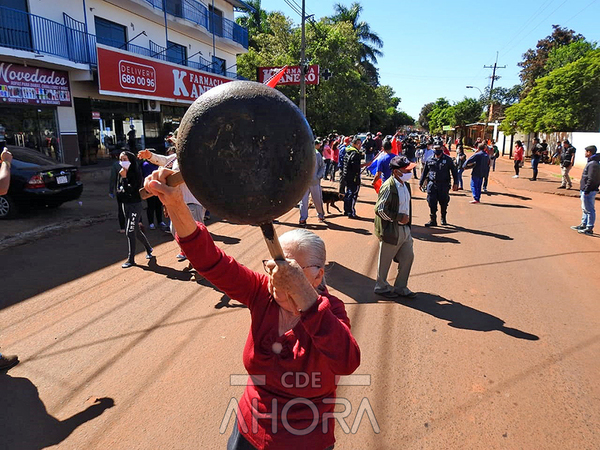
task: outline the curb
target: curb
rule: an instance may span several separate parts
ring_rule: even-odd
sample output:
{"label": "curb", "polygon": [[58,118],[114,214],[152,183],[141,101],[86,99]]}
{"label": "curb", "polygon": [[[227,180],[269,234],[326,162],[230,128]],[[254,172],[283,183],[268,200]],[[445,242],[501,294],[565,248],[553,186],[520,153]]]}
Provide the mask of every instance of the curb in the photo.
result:
{"label": "curb", "polygon": [[106,213],[81,219],[73,219],[63,222],[40,227],[27,231],[19,233],[13,236],[8,236],[0,241],[0,251],[13,247],[29,243],[41,239],[52,236],[59,235],[68,230],[78,229],[88,227],[108,220],[117,218],[115,213]]}

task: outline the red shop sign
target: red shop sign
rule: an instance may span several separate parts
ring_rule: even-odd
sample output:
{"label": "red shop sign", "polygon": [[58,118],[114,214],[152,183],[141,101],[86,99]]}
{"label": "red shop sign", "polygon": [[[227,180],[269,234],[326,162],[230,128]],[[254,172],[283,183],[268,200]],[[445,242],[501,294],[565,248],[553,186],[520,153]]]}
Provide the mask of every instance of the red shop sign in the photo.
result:
{"label": "red shop sign", "polygon": [[[280,85],[299,85],[300,83],[301,71],[300,66],[288,66],[288,67],[282,77],[277,84]],[[258,82],[263,83],[277,73],[282,67],[257,67],[258,77]],[[305,77],[307,84],[319,84],[319,65],[308,65]]]}
{"label": "red shop sign", "polygon": [[103,94],[139,98],[191,103],[209,89],[232,80],[227,78],[175,64],[170,64],[101,45],[97,45],[99,84],[99,92]]}
{"label": "red shop sign", "polygon": [[27,66],[5,62],[0,62],[0,104],[25,104],[46,105],[71,106],[71,97],[68,72],[50,69]]}

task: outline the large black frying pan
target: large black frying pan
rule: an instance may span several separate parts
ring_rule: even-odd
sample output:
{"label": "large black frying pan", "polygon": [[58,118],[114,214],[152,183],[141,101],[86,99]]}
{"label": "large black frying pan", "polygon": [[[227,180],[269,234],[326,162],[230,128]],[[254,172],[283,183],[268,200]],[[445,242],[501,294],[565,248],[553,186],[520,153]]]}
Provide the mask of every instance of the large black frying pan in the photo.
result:
{"label": "large black frying pan", "polygon": [[[272,257],[276,259],[283,259],[283,253],[271,222],[294,207],[306,192],[315,168],[315,155],[313,134],[301,111],[286,97],[277,90],[256,82],[246,81],[235,81],[223,84],[208,91],[197,99],[190,107],[184,116],[178,131],[177,152],[183,180],[197,199],[210,211],[234,223],[260,225]],[[175,184],[168,180],[169,185]]]}

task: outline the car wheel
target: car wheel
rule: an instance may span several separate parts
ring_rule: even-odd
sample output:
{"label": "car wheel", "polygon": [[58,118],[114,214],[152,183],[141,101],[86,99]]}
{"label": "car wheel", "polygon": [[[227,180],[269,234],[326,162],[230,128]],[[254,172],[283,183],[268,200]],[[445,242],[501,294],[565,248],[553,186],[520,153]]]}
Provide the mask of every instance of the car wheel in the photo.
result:
{"label": "car wheel", "polygon": [[15,217],[17,213],[16,205],[13,199],[10,196],[6,195],[4,196],[0,196],[0,219],[10,219]]}

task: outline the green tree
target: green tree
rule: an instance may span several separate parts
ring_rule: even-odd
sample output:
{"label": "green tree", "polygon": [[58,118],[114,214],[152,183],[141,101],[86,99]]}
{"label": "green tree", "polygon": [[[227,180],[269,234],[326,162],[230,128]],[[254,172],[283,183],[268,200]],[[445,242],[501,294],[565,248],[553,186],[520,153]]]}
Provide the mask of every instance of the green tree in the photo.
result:
{"label": "green tree", "polygon": [[429,116],[434,107],[435,103],[434,102],[430,102],[430,103],[425,104],[422,108],[420,112],[418,120],[419,126],[428,131],[430,130],[429,120]]}
{"label": "green tree", "polygon": [[523,85],[522,98],[529,93],[534,86],[537,79],[545,74],[545,68],[549,54],[552,49],[567,45],[575,41],[585,39],[581,34],[577,34],[572,30],[558,26],[560,25],[552,25],[553,29],[552,34],[538,41],[536,48],[527,50],[523,55],[523,61],[517,63],[522,69],[519,75]]}
{"label": "green tree", "polygon": [[429,131],[432,133],[440,133],[444,125],[450,125],[453,117],[453,113],[452,106],[446,98],[438,98],[435,103],[431,111],[428,116],[429,122]]}
{"label": "green tree", "polygon": [[586,41],[582,39],[560,47],[553,48],[549,53],[545,68],[545,75],[549,74],[551,71],[564,66],[585,56],[588,52],[597,48],[597,44]]}
{"label": "green tree", "polygon": [[250,48],[257,48],[256,36],[262,33],[271,33],[269,25],[267,12],[261,8],[261,0],[247,0],[245,3],[250,6],[253,10],[247,10],[245,15],[241,16],[236,19],[236,23],[248,29],[248,43]]}
{"label": "green tree", "polygon": [[360,65],[363,76],[375,87],[379,82],[378,72],[375,66],[377,63],[377,58],[384,54],[379,50],[383,47],[383,42],[379,36],[371,30],[370,25],[366,22],[359,19],[363,7],[358,2],[354,2],[348,7],[338,3],[334,5],[334,15],[329,19],[334,23],[346,22],[350,23],[357,36],[360,43],[360,50],[358,62]]}
{"label": "green tree", "polygon": [[537,80],[536,85],[524,100],[506,109],[506,117],[500,129],[511,134],[518,130],[529,132],[576,131],[597,131],[600,127],[600,50],[592,50],[582,58],[554,70],[548,75]]}

